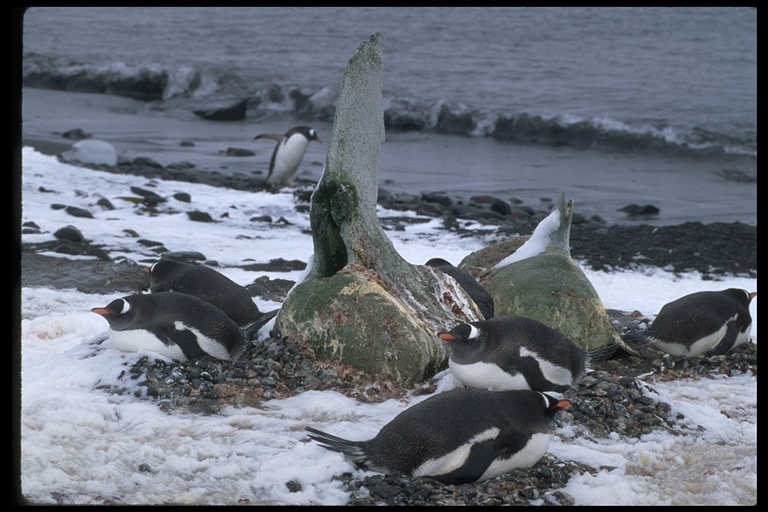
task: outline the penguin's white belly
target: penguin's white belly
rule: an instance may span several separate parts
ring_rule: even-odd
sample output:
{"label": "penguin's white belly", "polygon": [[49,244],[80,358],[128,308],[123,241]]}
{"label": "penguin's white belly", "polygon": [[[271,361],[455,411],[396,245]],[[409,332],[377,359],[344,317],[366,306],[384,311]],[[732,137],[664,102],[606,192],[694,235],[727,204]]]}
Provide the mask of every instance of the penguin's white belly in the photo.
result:
{"label": "penguin's white belly", "polygon": [[[180,361],[188,361],[187,357],[176,343],[166,344],[149,331],[139,329],[118,331],[110,330],[110,338],[114,346],[120,350],[126,352],[150,351]],[[198,330],[188,326],[179,320],[173,324],[177,331],[188,330],[195,334],[199,347],[208,354],[219,359],[227,360],[231,358],[226,348],[220,343],[204,335]]]}
{"label": "penguin's white belly", "polygon": [[167,357],[181,361],[186,361],[187,359],[182,350],[175,344],[168,345],[164,343],[150,332],[143,330],[130,330],[116,331],[110,329],[109,334],[113,345],[119,350],[126,352],[151,351]]}
{"label": "penguin's white belly", "polygon": [[305,153],[309,143],[304,137],[295,136],[281,143],[274,161],[274,166],[268,180],[273,183],[280,183],[290,180],[296,173]]}
{"label": "penguin's white belly", "polygon": [[493,390],[530,389],[528,382],[521,373],[510,374],[493,364],[482,362],[478,362],[470,364],[458,364],[449,359],[449,368],[459,382],[468,387]]}

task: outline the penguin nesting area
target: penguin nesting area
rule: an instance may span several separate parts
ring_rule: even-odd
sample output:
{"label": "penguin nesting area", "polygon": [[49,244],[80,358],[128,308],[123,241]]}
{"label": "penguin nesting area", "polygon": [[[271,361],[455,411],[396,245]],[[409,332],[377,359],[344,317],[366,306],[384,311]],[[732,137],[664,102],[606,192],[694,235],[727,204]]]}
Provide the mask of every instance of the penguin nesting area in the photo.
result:
{"label": "penguin nesting area", "polygon": [[[263,343],[251,344],[237,361],[229,362],[206,357],[179,363],[143,356],[118,379],[126,383],[126,389],[117,385],[108,392],[125,393],[130,381],[139,385],[141,398],[155,402],[161,410],[214,415],[227,406],[257,407],[269,400],[283,398],[309,390],[335,390],[364,402],[379,402],[411,393],[428,394],[436,391],[435,379],[423,383],[415,389],[403,389],[394,382],[377,380],[343,365],[319,361],[274,330]],[[555,418],[558,426],[569,425],[576,435],[596,439],[608,439],[611,434],[634,439],[660,429],[675,435],[677,419],[668,404],[651,398],[653,381],[740,374],[757,375],[757,345],[748,342],[721,356],[688,358],[665,355],[643,348],[643,359],[621,353],[599,364],[564,396],[575,405]],[[698,270],[704,279],[717,280],[718,276],[730,274],[756,277],[756,227],[739,224],[708,224],[690,223],[665,227],[607,225],[594,218],[574,222],[571,239],[573,257],[596,270],[637,269],[641,264],[676,272]],[[339,477],[350,494],[348,505],[479,505],[544,503],[554,505],[573,505],[571,496],[558,490],[574,475],[604,470],[547,455],[532,468],[517,470],[485,482],[453,486],[441,484],[431,479],[381,475],[358,478],[346,473]],[[26,244],[22,249],[22,285],[73,288],[89,293],[114,294],[130,289],[146,289],[145,275],[137,267],[105,260],[49,258],[37,253],[50,250],[78,254],[99,254],[100,248],[85,241],[67,244],[58,241],[47,244]],[[456,216],[423,196],[410,203],[384,198],[389,204],[442,218],[445,230],[463,233]],[[608,310],[613,322],[622,332],[635,326],[642,318],[638,313]],[[266,298],[284,295],[293,283],[267,279],[256,293]],[[534,212],[530,216],[507,225],[509,232],[530,233],[546,212]],[[392,217],[381,221],[395,230],[399,223],[418,220]],[[295,195],[308,203],[307,189],[298,188]],[[733,251],[734,241],[741,249]]]}

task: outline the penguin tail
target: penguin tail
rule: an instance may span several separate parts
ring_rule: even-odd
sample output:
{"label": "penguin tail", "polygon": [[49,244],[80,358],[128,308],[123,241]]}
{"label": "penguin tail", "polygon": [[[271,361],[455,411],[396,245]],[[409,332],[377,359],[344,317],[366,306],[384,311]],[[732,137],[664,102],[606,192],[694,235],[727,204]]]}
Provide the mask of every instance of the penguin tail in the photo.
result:
{"label": "penguin tail", "polygon": [[279,308],[274,310],[264,313],[257,321],[245,328],[243,330],[246,340],[251,340],[255,339],[257,335],[259,330],[271,320],[274,318],[279,311]]}
{"label": "penguin tail", "polygon": [[636,330],[624,334],[623,339],[628,343],[639,345],[647,345],[653,341],[653,338],[647,333],[643,331]]}
{"label": "penguin tail", "polygon": [[355,461],[362,461],[366,459],[366,455],[359,442],[344,439],[310,427],[304,427],[309,434],[310,439],[314,440],[324,448],[333,451],[342,453],[347,457]]}
{"label": "penguin tail", "polygon": [[599,363],[609,359],[614,355],[619,345],[618,343],[612,343],[612,344],[602,347],[594,349],[587,351],[587,357],[588,363]]}

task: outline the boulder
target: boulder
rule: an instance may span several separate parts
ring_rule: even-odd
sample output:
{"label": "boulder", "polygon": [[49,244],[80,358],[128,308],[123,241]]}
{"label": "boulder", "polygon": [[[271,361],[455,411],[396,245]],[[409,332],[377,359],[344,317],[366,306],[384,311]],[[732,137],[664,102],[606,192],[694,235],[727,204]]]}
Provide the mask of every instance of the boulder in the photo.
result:
{"label": "boulder", "polygon": [[530,237],[519,237],[489,247],[467,256],[458,266],[480,279],[480,283],[493,297],[496,315],[520,315],[530,317],[556,329],[586,351],[596,354],[603,348],[607,354],[619,346],[632,353],[637,352],[627,347],[621,339],[596,291],[582,270],[570,255],[570,230],[573,213],[573,202],[561,195],[548,216],[541,221]]}
{"label": "boulder", "polygon": [[102,140],[92,139],[84,139],[73,144],[71,148],[61,153],[61,157],[68,162],[85,164],[113,166],[117,164],[117,154],[114,146],[110,143]]}
{"label": "boulder", "polygon": [[193,110],[194,114],[204,119],[216,121],[240,121],[246,118],[248,99],[235,98],[233,99],[222,99],[212,100],[205,104],[199,106]]}

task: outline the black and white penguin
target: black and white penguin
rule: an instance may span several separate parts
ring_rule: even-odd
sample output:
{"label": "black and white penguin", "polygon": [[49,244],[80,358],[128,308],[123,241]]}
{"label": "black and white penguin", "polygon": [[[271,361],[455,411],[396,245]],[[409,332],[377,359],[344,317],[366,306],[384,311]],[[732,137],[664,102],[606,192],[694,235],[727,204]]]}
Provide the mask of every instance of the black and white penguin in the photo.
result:
{"label": "black and white penguin", "polygon": [[350,441],[307,426],[309,437],[327,449],[343,453],[347,458],[360,467],[387,474],[407,475],[412,477],[427,476],[446,484],[456,485],[486,480],[518,468],[529,468],[539,461],[548,448],[550,440],[548,428],[556,412],[571,405],[569,401],[556,399],[545,394],[528,390],[493,391],[470,388],[459,388],[435,395],[404,410],[382,428],[374,438],[366,441]]}
{"label": "black and white penguin", "polygon": [[488,320],[494,316],[494,303],[493,298],[471,274],[455,266],[446,260],[441,258],[432,258],[426,262],[426,265],[440,270],[457,281],[462,288],[470,297],[475,303],[485,319]]}
{"label": "black and white penguin", "polygon": [[498,316],[489,320],[459,324],[449,331],[440,332],[438,336],[450,345],[449,369],[458,381],[469,387],[496,390],[527,389],[535,391],[546,391],[565,392],[585,373],[589,359],[588,353],[559,332],[536,320],[522,316]]}
{"label": "black and white penguin", "polygon": [[268,176],[266,181],[274,187],[284,184],[293,186],[293,179],[296,174],[310,142],[314,141],[323,144],[315,129],[305,126],[297,126],[290,129],[283,135],[269,133],[257,135],[253,140],[264,139],[271,139],[277,142],[270,161]]}
{"label": "black and white penguin", "polygon": [[691,293],[664,305],[646,331],[631,331],[624,336],[627,342],[638,344],[646,344],[653,348],[675,356],[723,355],[733,348],[747,341],[751,330],[752,318],[749,309],[751,301],[758,293],[742,289],[730,288],[719,291],[707,291]]}
{"label": "black and white penguin", "polygon": [[223,274],[208,266],[167,259],[162,259],[144,269],[149,273],[150,281],[150,289],[151,293],[173,291],[195,296],[216,306],[229,316],[239,327],[245,329],[247,338],[252,339],[261,328],[277,314],[278,309],[267,312],[261,312],[246,288],[238,284]]}
{"label": "black and white penguin", "polygon": [[110,326],[110,338],[115,347],[126,352],[148,350],[182,362],[208,355],[224,360],[235,360],[242,354],[247,342],[244,333],[224,312],[202,299],[178,291],[131,295],[113,300],[106,307],[94,307],[91,311],[105,318]]}

